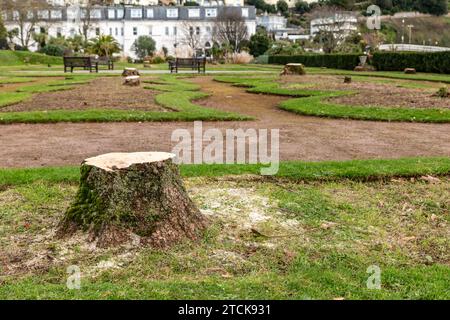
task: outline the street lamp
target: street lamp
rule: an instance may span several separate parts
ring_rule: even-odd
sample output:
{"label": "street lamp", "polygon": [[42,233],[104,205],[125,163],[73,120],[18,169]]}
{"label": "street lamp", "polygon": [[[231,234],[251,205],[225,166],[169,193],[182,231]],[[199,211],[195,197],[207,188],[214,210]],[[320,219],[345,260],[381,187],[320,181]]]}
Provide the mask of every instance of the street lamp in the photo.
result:
{"label": "street lamp", "polygon": [[407,26],[409,30],[409,44],[413,43],[412,42],[412,30],[414,27],[414,25],[410,24],[412,25],[409,25]]}
{"label": "street lamp", "polygon": [[405,19],[402,19],[402,44],[404,44],[405,36]]}

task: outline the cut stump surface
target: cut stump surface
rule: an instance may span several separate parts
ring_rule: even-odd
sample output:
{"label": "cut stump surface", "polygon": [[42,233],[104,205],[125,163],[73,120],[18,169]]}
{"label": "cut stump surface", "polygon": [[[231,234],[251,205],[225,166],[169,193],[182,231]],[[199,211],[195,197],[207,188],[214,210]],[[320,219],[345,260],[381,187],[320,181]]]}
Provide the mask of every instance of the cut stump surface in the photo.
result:
{"label": "cut stump surface", "polygon": [[59,226],[58,235],[63,236],[72,233],[80,228],[89,232],[100,247],[107,247],[117,245],[138,238],[142,244],[147,244],[153,247],[164,248],[176,243],[183,239],[196,240],[207,224],[206,220],[187,194],[180,176],[178,166],[172,162],[175,155],[168,153],[154,152],[148,153],[111,153],[87,159],[82,163],[80,186],[75,200],[66,212],[64,217]]}

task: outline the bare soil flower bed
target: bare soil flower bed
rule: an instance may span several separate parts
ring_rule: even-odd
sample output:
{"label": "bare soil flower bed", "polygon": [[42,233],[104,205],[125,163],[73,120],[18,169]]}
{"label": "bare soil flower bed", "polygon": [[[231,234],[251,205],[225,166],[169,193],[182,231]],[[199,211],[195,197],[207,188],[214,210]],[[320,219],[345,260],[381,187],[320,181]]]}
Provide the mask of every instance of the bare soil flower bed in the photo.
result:
{"label": "bare soil flower bed", "polygon": [[135,87],[123,86],[122,79],[118,77],[109,77],[94,80],[85,85],[77,85],[74,89],[61,91],[35,94],[31,100],[26,101],[0,109],[2,112],[29,111],[64,110],[110,109],[150,111],[169,111],[154,102],[155,92],[142,87]]}
{"label": "bare soil flower bed", "polygon": [[[353,79],[352,83],[344,83],[344,76],[312,76],[293,76],[285,77],[281,80],[285,87],[292,88],[298,87],[299,89],[324,90],[332,90],[353,91],[358,92],[355,94],[333,98],[328,101],[345,105],[387,107],[418,108],[450,108],[450,99],[440,98],[432,95],[440,88],[441,84],[426,84],[423,88],[419,88],[421,82],[394,80],[368,79],[367,81],[358,79]],[[403,87],[404,86],[414,86],[417,85],[417,88]]]}

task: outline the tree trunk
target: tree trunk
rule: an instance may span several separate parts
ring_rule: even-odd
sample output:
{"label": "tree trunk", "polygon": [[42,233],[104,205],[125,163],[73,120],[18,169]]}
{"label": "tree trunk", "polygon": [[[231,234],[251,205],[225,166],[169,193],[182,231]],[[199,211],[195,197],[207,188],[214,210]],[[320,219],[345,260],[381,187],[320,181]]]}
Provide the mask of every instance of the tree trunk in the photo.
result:
{"label": "tree trunk", "polygon": [[179,174],[178,166],[172,162],[174,154],[154,152],[152,153],[115,153],[107,154],[85,160],[81,167],[81,177],[79,190],[75,200],[66,212],[64,217],[60,224],[58,232],[60,236],[71,234],[80,228],[91,233],[92,239],[97,241],[97,245],[101,247],[113,246],[129,241],[138,235],[141,243],[160,248],[167,247],[185,238],[195,240],[206,226],[208,222],[189,198]]}

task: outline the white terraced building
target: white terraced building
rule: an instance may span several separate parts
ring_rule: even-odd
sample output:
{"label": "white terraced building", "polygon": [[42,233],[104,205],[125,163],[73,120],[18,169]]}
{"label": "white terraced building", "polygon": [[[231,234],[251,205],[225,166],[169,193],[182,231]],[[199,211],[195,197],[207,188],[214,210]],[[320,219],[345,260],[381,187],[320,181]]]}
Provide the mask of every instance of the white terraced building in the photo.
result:
{"label": "white terraced building", "polygon": [[[113,0],[109,2],[112,4],[119,5],[126,4],[124,5],[145,6],[157,6],[160,2],[163,4],[170,4],[183,5],[187,0]],[[216,6],[220,5],[231,6],[244,6],[244,0],[193,0],[201,6]],[[48,3],[55,6],[81,5],[86,5],[89,0],[47,0]],[[103,1],[106,3],[107,1]]]}
{"label": "white terraced building", "polygon": [[[213,35],[217,18],[224,10],[231,11],[242,16],[245,21],[249,37],[256,32],[256,11],[254,6],[197,6],[193,7],[185,6],[117,6],[105,7],[93,7],[88,13],[90,18],[89,39],[101,34],[112,35],[123,48],[123,55],[136,58],[132,48],[134,42],[140,36],[150,36],[155,40],[157,49],[167,48],[170,55],[183,56],[190,56],[192,52],[187,43],[186,34],[190,31],[195,33],[199,41],[198,49],[208,49],[213,45],[214,39]],[[39,18],[33,28],[34,33],[46,32],[50,37],[64,36],[71,37],[80,33],[82,24],[86,19],[87,10],[76,6],[54,7],[48,10],[41,10],[31,13]],[[3,18],[8,31],[18,27],[17,12],[11,12],[3,13]],[[29,50],[37,50],[37,44],[30,41]],[[18,38],[16,43],[20,45]]]}

